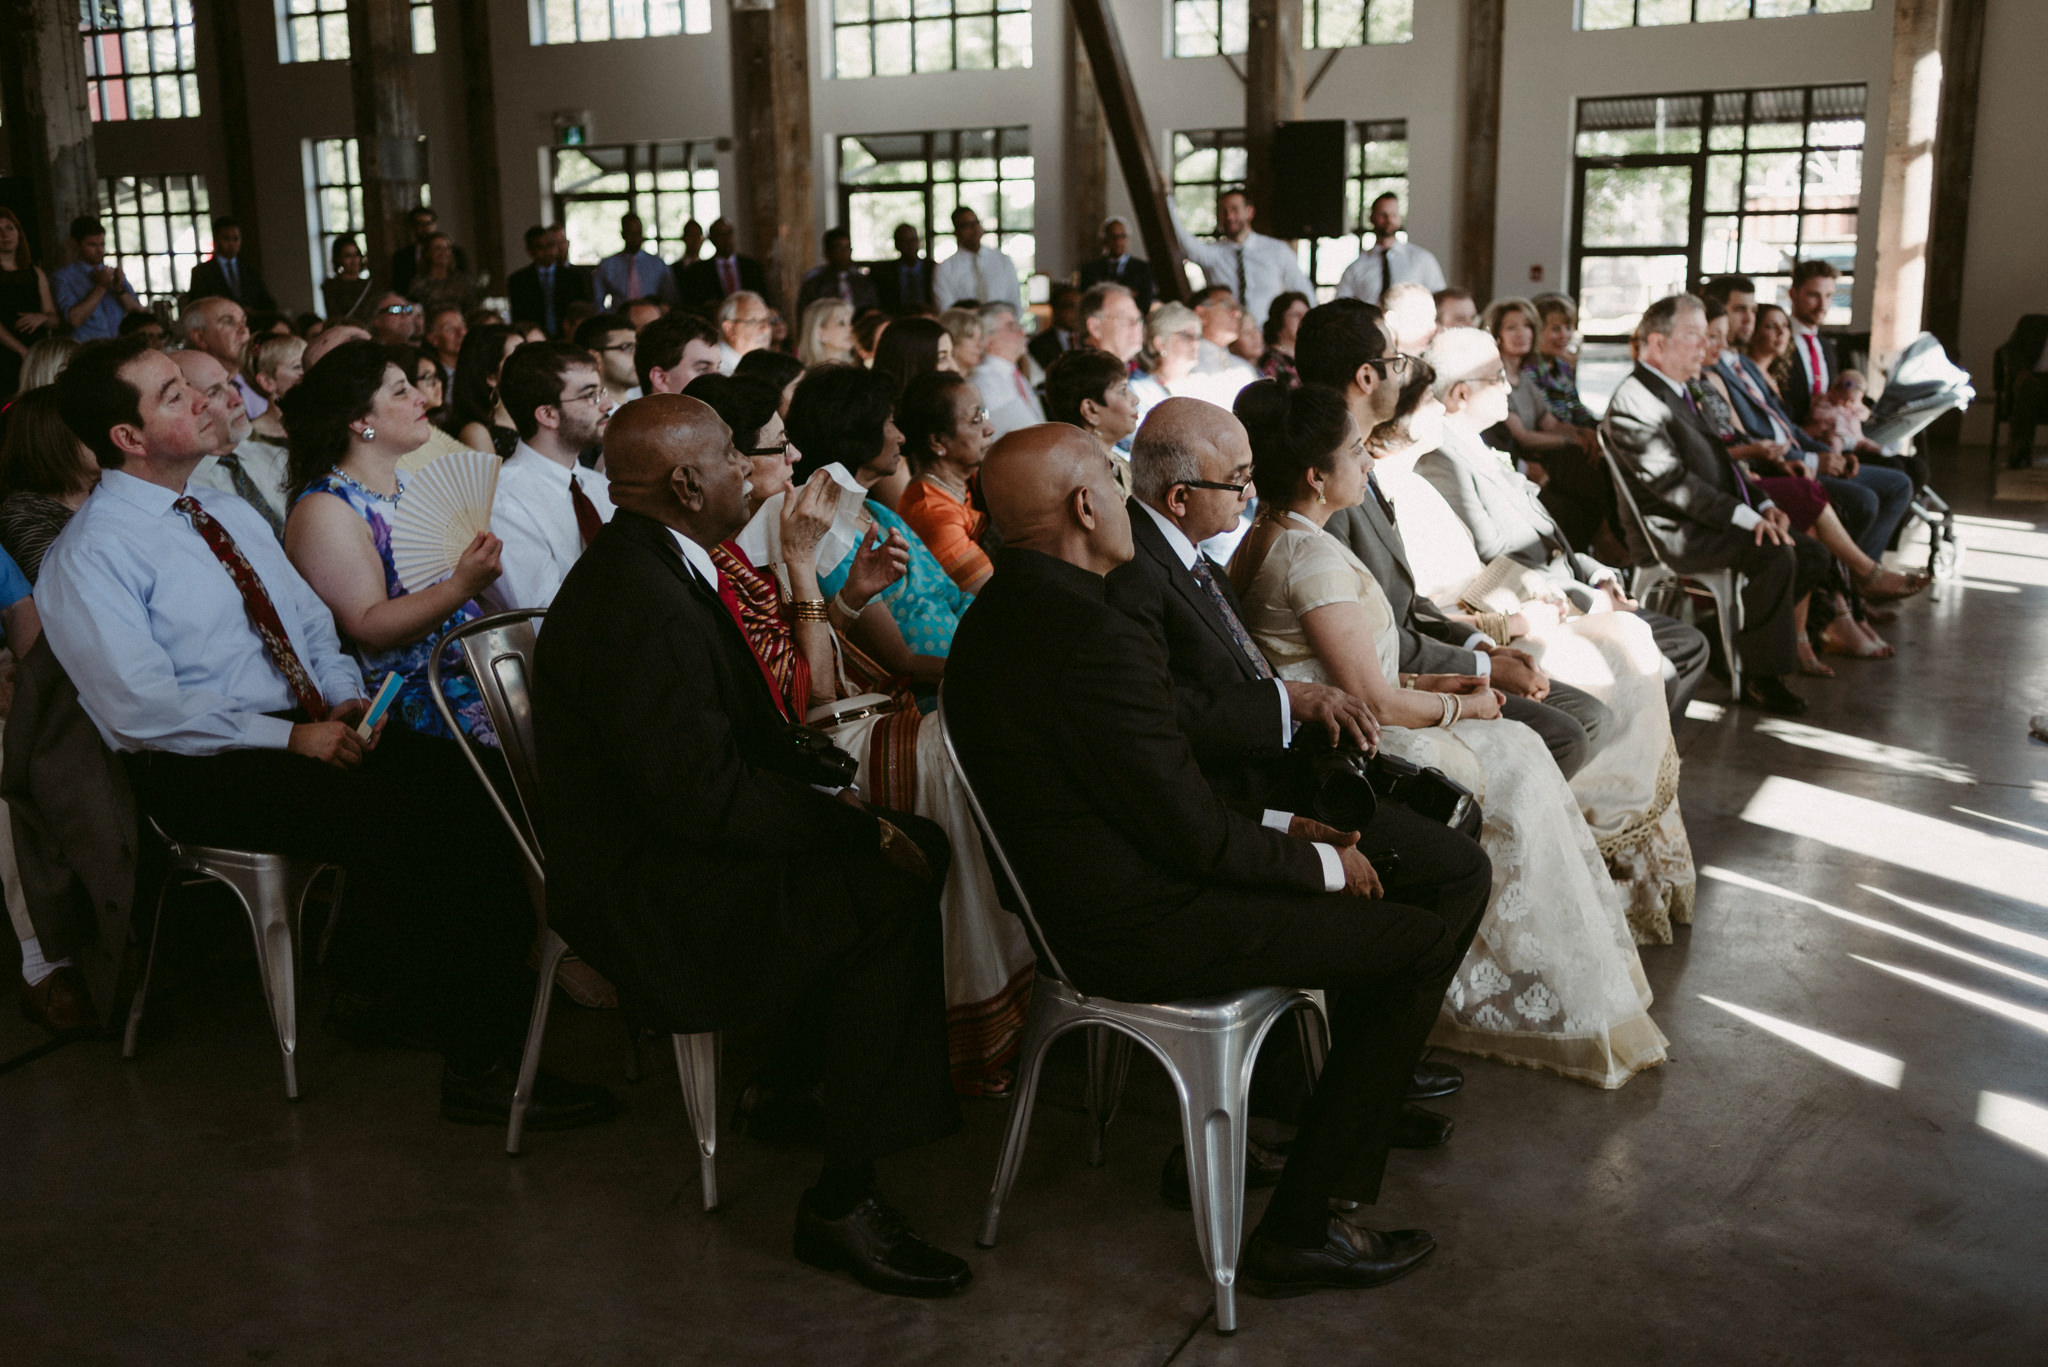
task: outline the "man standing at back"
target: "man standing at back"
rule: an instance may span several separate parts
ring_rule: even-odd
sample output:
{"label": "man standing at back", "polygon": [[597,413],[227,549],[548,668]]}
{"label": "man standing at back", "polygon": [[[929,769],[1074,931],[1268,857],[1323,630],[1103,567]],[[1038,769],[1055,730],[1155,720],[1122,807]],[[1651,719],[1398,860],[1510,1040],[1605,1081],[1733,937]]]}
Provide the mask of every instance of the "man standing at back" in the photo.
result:
{"label": "man standing at back", "polygon": [[1129,229],[1125,219],[1113,217],[1103,223],[1101,233],[1102,255],[1080,267],[1080,284],[1084,290],[1103,283],[1119,284],[1130,290],[1137,302],[1141,317],[1150,307],[1157,293],[1148,261],[1130,254]]}
{"label": "man standing at back", "polygon": [[976,211],[964,205],[954,209],[951,220],[959,250],[936,268],[933,278],[933,301],[942,311],[968,299],[980,304],[1005,301],[1021,314],[1024,308],[1015,265],[1005,253],[984,243],[984,230]]}
{"label": "man standing at back", "polygon": [[143,311],[143,307],[121,269],[106,264],[106,237],[104,225],[94,218],[80,216],[69,226],[75,259],[51,274],[51,286],[56,304],[72,330],[72,339],[81,342],[114,338],[121,321],[127,314]]}
{"label": "man standing at back", "polygon": [[1127,1001],[1156,1002],[1276,985],[1341,989],[1332,1014],[1333,1043],[1271,1202],[1244,1252],[1238,1278],[1249,1293],[1273,1297],[1382,1284],[1414,1268],[1435,1246],[1422,1230],[1371,1231],[1331,1216],[1330,1200],[1374,1201],[1415,1062],[1485,905],[1492,870],[1476,847],[1455,878],[1432,887],[1418,878],[1394,899],[1353,835],[1303,823],[1298,835],[1271,828],[1223,803],[1203,776],[1179,724],[1168,660],[1146,631],[1107,602],[1105,577],[1133,556],[1130,518],[1099,445],[1079,430],[1049,424],[1005,437],[983,464],[982,487],[1003,540],[994,576],[964,616],[949,657],[944,705],[957,752],[1053,951],[1080,990]]}
{"label": "man standing at back", "polygon": [[1400,238],[1404,221],[1398,197],[1390,192],[1378,196],[1370,207],[1369,218],[1375,242],[1345,270],[1335,291],[1339,298],[1354,298],[1366,303],[1381,304],[1386,291],[1396,284],[1413,283],[1432,293],[1445,289],[1446,283],[1442,268],[1430,251]]}
{"label": "man standing at back", "polygon": [[605,311],[622,314],[631,301],[652,297],[672,306],[680,301],[677,286],[669,265],[645,249],[644,223],[636,213],[627,213],[620,220],[623,250],[601,260],[593,276],[594,302]]}
{"label": "man standing at back", "polygon": [[1315,288],[1301,268],[1293,248],[1281,240],[1255,232],[1252,226],[1257,211],[1242,189],[1229,188],[1219,196],[1217,211],[1219,239],[1205,243],[1191,236],[1175,217],[1187,258],[1203,268],[1209,287],[1227,287],[1255,322],[1262,322],[1269,314],[1273,300],[1283,292],[1299,292],[1312,300],[1316,297]]}

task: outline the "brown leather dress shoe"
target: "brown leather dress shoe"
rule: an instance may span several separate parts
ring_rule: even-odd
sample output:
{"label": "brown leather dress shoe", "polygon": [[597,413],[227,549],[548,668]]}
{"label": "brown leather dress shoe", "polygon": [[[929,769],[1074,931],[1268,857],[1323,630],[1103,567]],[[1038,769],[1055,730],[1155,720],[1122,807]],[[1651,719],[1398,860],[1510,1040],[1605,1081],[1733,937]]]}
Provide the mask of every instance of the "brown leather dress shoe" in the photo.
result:
{"label": "brown leather dress shoe", "polygon": [[99,1034],[99,1024],[84,980],[74,967],[59,967],[39,983],[31,985],[23,979],[20,990],[20,1008],[24,1018],[44,1028],[60,1038],[81,1038]]}

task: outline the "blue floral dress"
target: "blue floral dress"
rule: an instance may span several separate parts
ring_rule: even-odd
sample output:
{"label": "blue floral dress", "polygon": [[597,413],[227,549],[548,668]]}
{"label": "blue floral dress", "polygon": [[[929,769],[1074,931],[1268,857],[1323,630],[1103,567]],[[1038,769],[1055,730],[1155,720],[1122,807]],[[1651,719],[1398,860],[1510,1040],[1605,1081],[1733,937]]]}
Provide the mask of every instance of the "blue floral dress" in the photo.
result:
{"label": "blue floral dress", "polygon": [[[464,602],[452,615],[422,639],[396,649],[370,651],[351,641],[347,644],[365,673],[365,696],[372,696],[388,673],[398,671],[403,682],[389,712],[399,724],[419,733],[453,740],[433,702],[427,676],[429,662],[447,634],[484,614],[473,600]],[[308,487],[301,497],[325,492],[341,499],[367,522],[383,566],[388,598],[398,598],[408,593],[395,571],[391,545],[391,515],[402,498],[409,476],[398,473],[399,494],[391,497],[373,492],[336,468]],[[495,748],[499,744],[482,698],[468,670],[459,647],[451,646],[442,654],[442,689],[450,707],[470,737]]]}
{"label": "blue floral dress", "polygon": [[[881,595],[911,650],[918,654],[946,657],[960,617],[974,598],[958,586],[914,530],[893,511],[872,498],[864,505],[868,514],[879,524],[884,535],[892,529],[901,533],[909,547],[909,566],[904,576]],[[850,574],[856,552],[849,552],[842,562],[821,576],[820,588],[829,598],[838,594]]]}

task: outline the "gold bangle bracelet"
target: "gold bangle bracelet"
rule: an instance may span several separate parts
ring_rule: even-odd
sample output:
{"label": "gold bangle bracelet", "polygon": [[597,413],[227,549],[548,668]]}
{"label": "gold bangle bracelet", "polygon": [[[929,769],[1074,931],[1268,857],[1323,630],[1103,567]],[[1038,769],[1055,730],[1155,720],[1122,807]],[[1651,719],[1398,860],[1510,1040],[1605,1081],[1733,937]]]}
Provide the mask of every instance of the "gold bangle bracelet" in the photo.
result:
{"label": "gold bangle bracelet", "polygon": [[800,622],[829,622],[826,599],[793,600],[790,605],[793,611],[794,620]]}

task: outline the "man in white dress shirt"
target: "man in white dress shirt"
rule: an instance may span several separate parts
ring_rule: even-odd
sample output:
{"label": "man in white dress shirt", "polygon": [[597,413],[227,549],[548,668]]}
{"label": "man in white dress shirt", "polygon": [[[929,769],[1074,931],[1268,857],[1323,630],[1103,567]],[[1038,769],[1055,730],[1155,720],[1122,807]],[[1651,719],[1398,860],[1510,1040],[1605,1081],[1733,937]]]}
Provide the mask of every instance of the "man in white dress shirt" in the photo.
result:
{"label": "man in white dress shirt", "polygon": [[948,309],[964,299],[978,303],[1007,302],[1021,314],[1024,307],[1014,262],[998,248],[983,245],[983,228],[975,210],[962,205],[953,212],[952,223],[959,250],[936,268],[933,277],[933,297],[939,309]]}
{"label": "man in white dress shirt", "polygon": [[580,454],[600,444],[613,409],[594,358],[583,349],[560,343],[531,343],[517,349],[505,362],[499,387],[521,439],[502,467],[492,509],[491,530],[503,543],[501,576],[483,595],[493,610],[546,609],[593,535],[613,514],[606,476],[579,463]]}
{"label": "man in white dress shirt", "polygon": [[1259,378],[1256,367],[1233,350],[1247,324],[1245,311],[1228,289],[1212,285],[1197,297],[1195,311],[1202,324],[1202,335],[1193,374],[1207,379],[1208,387],[1197,395],[1228,408],[1238,391]]}
{"label": "man in white dress shirt", "polygon": [[1105,282],[1092,287],[1084,293],[1077,311],[1083,345],[1108,352],[1127,364],[1135,358],[1144,345],[1144,319],[1133,292],[1127,286]]}
{"label": "man in white dress shirt", "polygon": [[1218,199],[1219,240],[1205,243],[1191,236],[1175,211],[1174,222],[1187,257],[1203,269],[1209,286],[1228,288],[1256,321],[1265,319],[1276,296],[1292,290],[1315,299],[1315,288],[1299,264],[1294,247],[1280,240],[1252,230],[1256,209],[1241,189],[1226,189]]}
{"label": "man in white dress shirt", "polygon": [[1017,429],[1046,421],[1040,400],[1023,368],[1028,361],[1028,341],[1014,309],[1006,303],[990,303],[979,310],[983,331],[983,359],[970,376],[981,395],[994,429],[991,441]]}
{"label": "man in white dress shirt", "polygon": [[188,385],[205,400],[221,437],[219,447],[201,460],[190,476],[190,483],[237,495],[253,506],[281,542],[284,524],[290,506],[286,448],[265,443],[247,441],[252,425],[237,389],[220,363],[205,352],[190,349],[170,354]]}
{"label": "man in white dress shirt", "polygon": [[1443,270],[1431,251],[1399,238],[1404,221],[1398,198],[1390,192],[1377,197],[1370,209],[1369,217],[1376,243],[1347,267],[1337,287],[1336,296],[1354,298],[1377,305],[1386,289],[1395,284],[1415,283],[1434,293],[1447,285]]}
{"label": "man in white dress shirt", "polygon": [[771,338],[773,326],[773,314],[762,295],[743,289],[727,296],[720,305],[718,314],[720,338],[718,372],[730,376],[743,355],[767,347]]}
{"label": "man in white dress shirt", "polygon": [[[48,552],[36,589],[47,637],[101,738],[125,757],[139,806],[176,840],[344,864],[365,895],[329,962],[354,999],[383,1009],[353,1016],[353,1036],[422,1032],[443,1052],[442,1113],[452,1121],[506,1123],[533,977],[522,966],[533,928],[509,835],[452,745],[387,723],[360,734],[367,707],[361,668],[341,650],[331,612],[286,558],[264,521],[241,499],[188,484],[193,467],[222,441],[212,410],[171,359],[136,337],[88,343],[58,382],[62,417],[103,468],[103,479]],[[554,1128],[602,1118],[617,1109],[611,1094],[550,1079],[533,1094]]]}
{"label": "man in white dress shirt", "polygon": [[634,366],[640,394],[681,393],[700,375],[719,372],[720,336],[717,330],[693,313],[678,311],[659,318],[641,329],[635,339]]}

